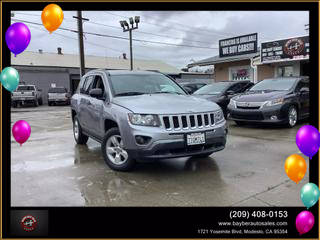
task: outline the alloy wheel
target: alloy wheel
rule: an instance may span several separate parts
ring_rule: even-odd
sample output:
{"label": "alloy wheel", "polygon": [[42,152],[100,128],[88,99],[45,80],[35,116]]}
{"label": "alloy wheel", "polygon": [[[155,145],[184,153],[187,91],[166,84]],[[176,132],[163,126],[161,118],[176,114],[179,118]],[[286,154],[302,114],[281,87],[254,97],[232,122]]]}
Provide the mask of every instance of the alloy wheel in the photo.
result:
{"label": "alloy wheel", "polygon": [[107,141],[106,146],[106,153],[109,159],[113,164],[117,165],[121,165],[125,163],[128,159],[128,155],[127,151],[123,148],[123,145],[122,140],[120,135],[111,135]]}
{"label": "alloy wheel", "polygon": [[288,119],[289,117],[289,122],[290,126],[294,126],[296,124],[297,120],[297,110],[293,107],[289,110]]}

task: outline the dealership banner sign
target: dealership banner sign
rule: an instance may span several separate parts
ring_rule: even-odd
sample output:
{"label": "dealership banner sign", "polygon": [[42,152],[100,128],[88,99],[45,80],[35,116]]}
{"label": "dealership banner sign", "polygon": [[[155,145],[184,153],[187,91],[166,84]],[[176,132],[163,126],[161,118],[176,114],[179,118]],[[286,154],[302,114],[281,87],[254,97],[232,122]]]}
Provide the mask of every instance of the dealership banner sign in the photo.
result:
{"label": "dealership banner sign", "polygon": [[252,34],[244,35],[226,39],[220,40],[219,41],[219,56],[221,57],[225,57],[241,55],[258,52],[257,51],[257,41],[258,37],[256,32]]}
{"label": "dealership banner sign", "polygon": [[271,62],[275,62],[293,60],[309,59],[309,36],[304,36],[302,37],[298,37],[280,40],[261,43],[261,63]]}

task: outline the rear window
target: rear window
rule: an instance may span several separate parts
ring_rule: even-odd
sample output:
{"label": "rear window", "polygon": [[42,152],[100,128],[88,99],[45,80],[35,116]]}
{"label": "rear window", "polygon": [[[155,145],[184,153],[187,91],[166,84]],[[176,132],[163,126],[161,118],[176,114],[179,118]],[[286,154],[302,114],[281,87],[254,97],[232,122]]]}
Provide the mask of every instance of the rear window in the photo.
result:
{"label": "rear window", "polygon": [[18,86],[17,90],[20,91],[18,90],[22,91],[20,90],[27,91],[31,91],[35,90],[35,87],[33,86]]}
{"label": "rear window", "polygon": [[66,93],[67,92],[65,88],[50,88],[48,91],[48,93]]}

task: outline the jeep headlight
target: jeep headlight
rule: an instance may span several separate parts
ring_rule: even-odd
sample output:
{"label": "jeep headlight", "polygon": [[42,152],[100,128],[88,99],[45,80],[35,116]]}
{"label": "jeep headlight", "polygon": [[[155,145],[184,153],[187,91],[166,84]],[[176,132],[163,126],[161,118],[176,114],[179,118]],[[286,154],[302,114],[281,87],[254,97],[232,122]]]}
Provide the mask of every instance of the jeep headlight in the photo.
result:
{"label": "jeep headlight", "polygon": [[263,106],[267,106],[268,107],[278,105],[283,104],[284,100],[284,98],[280,98],[276,99],[267,101],[263,104]]}
{"label": "jeep headlight", "polygon": [[149,126],[157,127],[160,126],[160,122],[158,117],[157,115],[147,114],[139,114],[129,113],[128,116],[130,123],[134,125]]}
{"label": "jeep headlight", "polygon": [[224,120],[224,115],[222,110],[220,110],[214,113],[214,122],[217,123],[218,123]]}
{"label": "jeep headlight", "polygon": [[232,99],[231,99],[229,104],[235,108],[237,108],[236,103],[236,101]]}

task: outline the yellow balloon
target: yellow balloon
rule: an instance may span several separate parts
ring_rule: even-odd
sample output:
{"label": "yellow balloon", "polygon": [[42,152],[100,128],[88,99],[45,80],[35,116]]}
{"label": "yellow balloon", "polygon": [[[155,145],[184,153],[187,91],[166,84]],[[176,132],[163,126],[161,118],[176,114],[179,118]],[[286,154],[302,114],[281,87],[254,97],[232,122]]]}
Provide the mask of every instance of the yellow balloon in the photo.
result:
{"label": "yellow balloon", "polygon": [[303,178],[306,172],[307,168],[306,162],[303,157],[297,154],[292,154],[286,159],[285,164],[285,169],[286,173],[290,179],[298,184]]}
{"label": "yellow balloon", "polygon": [[56,4],[49,4],[43,9],[41,17],[44,27],[51,33],[57,29],[58,29],[61,24],[63,20],[64,16],[62,9]]}

